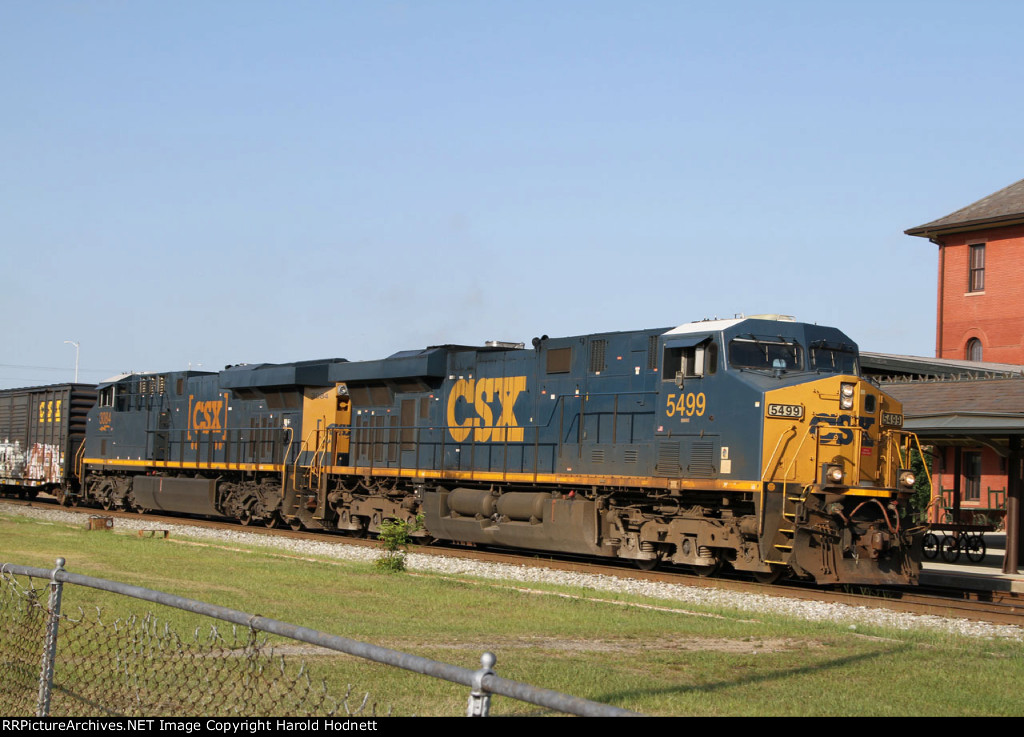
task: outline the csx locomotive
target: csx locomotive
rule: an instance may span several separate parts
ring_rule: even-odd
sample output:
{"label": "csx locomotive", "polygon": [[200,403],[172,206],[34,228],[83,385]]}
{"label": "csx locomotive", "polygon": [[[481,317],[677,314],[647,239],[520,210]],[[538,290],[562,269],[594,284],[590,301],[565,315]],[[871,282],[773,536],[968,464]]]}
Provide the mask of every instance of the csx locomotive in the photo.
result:
{"label": "csx locomotive", "polygon": [[420,535],[450,541],[626,559],[646,568],[659,562],[688,566],[708,576],[726,565],[768,581],[785,574],[831,583],[915,583],[919,573],[919,532],[910,523],[909,433],[902,432],[902,406],[860,376],[857,346],[840,331],[776,316],[707,321],[672,328],[535,339],[532,345],[492,343],[482,347],[446,345],[401,352],[381,360],[351,362],[339,359],[229,367],[220,373],[178,371],[120,376],[100,384],[85,436],[59,494],[65,502],[232,517],[246,524],[319,528],[360,535],[377,532],[383,519],[422,520]]}

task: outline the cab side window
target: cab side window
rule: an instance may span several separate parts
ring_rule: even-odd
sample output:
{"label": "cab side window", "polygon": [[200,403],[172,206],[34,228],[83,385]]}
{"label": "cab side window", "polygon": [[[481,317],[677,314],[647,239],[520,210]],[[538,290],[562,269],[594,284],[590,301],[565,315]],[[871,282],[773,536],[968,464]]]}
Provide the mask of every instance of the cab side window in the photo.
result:
{"label": "cab side window", "polygon": [[667,342],[664,349],[663,358],[662,381],[679,381],[685,378],[695,378],[716,373],[718,364],[718,348],[716,343],[709,338],[694,344]]}
{"label": "cab side window", "polygon": [[114,386],[109,386],[100,390],[99,394],[98,403],[99,407],[112,407],[114,404]]}

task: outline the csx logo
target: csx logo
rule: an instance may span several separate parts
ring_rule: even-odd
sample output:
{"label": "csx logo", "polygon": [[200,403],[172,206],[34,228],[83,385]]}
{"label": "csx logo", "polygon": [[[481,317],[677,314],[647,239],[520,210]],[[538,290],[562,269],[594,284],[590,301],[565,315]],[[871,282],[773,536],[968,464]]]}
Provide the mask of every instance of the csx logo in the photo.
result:
{"label": "csx logo", "polygon": [[[853,416],[846,414],[819,414],[814,417],[810,424],[811,433],[817,431],[819,440],[822,444],[843,445],[851,445],[854,441],[854,431],[850,425],[858,425],[861,429],[869,432],[874,423],[874,418],[870,416],[862,417],[855,424]],[[861,438],[863,447],[874,446],[874,440],[868,432],[863,432]]]}
{"label": "csx logo", "polygon": [[224,400],[208,400],[193,403],[190,416],[191,426],[194,430],[210,432],[215,431],[221,431],[225,429],[224,419],[226,403]]}
{"label": "csx logo", "polygon": [[51,401],[40,401],[39,408],[38,423],[52,422],[61,423],[61,412],[62,400]]}
{"label": "csx logo", "polygon": [[[526,376],[472,379],[459,379],[453,386],[447,401],[447,422],[450,435],[455,442],[463,442],[470,436],[471,430],[475,442],[523,442],[524,430],[519,426],[514,411],[515,400],[526,388]],[[500,402],[500,413],[495,417],[494,401]],[[458,420],[459,415],[463,417],[462,422]]]}

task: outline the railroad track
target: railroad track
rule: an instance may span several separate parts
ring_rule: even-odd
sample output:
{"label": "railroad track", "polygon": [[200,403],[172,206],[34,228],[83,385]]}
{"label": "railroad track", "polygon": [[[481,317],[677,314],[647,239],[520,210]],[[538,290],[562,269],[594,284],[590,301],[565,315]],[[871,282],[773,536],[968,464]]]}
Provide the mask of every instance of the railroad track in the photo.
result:
{"label": "railroad track", "polygon": [[[677,570],[661,570],[641,571],[628,564],[541,553],[525,553],[449,545],[415,545],[414,552],[427,555],[440,555],[519,566],[533,564],[557,570],[632,578],[639,580],[683,585],[842,604],[857,607],[879,608],[904,613],[966,619],[996,624],[1024,626],[1024,599],[1009,592],[931,587],[927,588],[888,588],[849,590],[827,589],[792,581],[775,584],[761,584],[736,576],[708,578]],[[380,544],[375,540],[307,530],[275,529],[243,525],[229,520],[207,519],[77,507],[60,507],[52,498],[41,496],[31,501],[4,499],[5,503],[14,506],[34,506],[92,516],[145,520],[155,528],[165,525],[183,525],[211,529],[241,531],[262,535],[377,548]]]}

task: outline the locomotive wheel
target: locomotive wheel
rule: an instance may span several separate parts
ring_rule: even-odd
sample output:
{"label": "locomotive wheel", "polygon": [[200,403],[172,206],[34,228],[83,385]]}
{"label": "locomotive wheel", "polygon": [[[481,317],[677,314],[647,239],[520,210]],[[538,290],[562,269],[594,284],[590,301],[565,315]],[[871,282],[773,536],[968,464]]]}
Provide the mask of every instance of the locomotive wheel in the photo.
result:
{"label": "locomotive wheel", "polygon": [[979,562],[983,560],[987,553],[987,549],[986,544],[982,536],[978,535],[973,535],[966,538],[962,543],[961,547],[969,560],[973,562]]}
{"label": "locomotive wheel", "polygon": [[954,563],[958,561],[960,556],[960,545],[956,538],[952,536],[947,535],[942,538],[940,549],[942,560],[948,563]]}
{"label": "locomotive wheel", "polygon": [[711,577],[717,575],[722,567],[722,563],[721,559],[717,559],[713,564],[705,565],[697,565],[691,566],[695,574],[701,577]]}
{"label": "locomotive wheel", "polygon": [[654,559],[633,559],[632,561],[634,566],[641,571],[649,571],[654,569],[660,561],[660,559],[656,558]]}
{"label": "locomotive wheel", "polygon": [[301,531],[304,527],[303,522],[297,517],[288,520],[288,526],[294,531]]}
{"label": "locomotive wheel", "polygon": [[239,523],[244,526],[249,526],[253,524],[254,520],[252,513],[250,509],[245,509],[239,514],[238,519]]}
{"label": "locomotive wheel", "polygon": [[282,526],[282,522],[281,518],[275,510],[264,522],[265,526],[270,529],[276,529]]}
{"label": "locomotive wheel", "polygon": [[774,584],[784,577],[788,572],[788,567],[771,564],[771,570],[767,572],[754,572],[753,576],[756,581],[763,584]]}
{"label": "locomotive wheel", "polygon": [[359,539],[366,539],[369,535],[369,520],[365,517],[351,516],[352,521],[357,521],[360,525],[359,529],[349,531],[350,536]]}
{"label": "locomotive wheel", "polygon": [[935,559],[939,552],[939,542],[937,536],[932,533],[927,533],[924,537],[922,543],[923,555],[925,558],[930,560]]}

